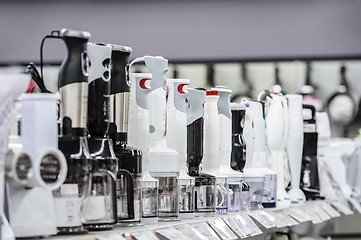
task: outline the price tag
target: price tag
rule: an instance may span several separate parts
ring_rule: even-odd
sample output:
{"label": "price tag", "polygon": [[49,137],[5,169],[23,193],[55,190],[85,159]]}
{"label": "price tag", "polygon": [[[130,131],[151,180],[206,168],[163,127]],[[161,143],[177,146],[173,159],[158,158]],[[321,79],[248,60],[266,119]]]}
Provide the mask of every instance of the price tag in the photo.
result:
{"label": "price tag", "polygon": [[220,219],[213,219],[208,221],[208,223],[212,228],[219,236],[222,240],[234,240],[238,239],[238,238],[226,224],[223,220],[219,218]]}
{"label": "price tag", "polygon": [[268,214],[261,210],[257,211],[254,211],[249,213],[250,216],[256,220],[267,229],[275,227],[277,227],[274,217],[269,214]]}
{"label": "price tag", "polygon": [[183,234],[183,235],[191,239],[196,240],[207,240],[207,238],[199,233],[196,232],[192,230],[192,228],[190,224],[183,224],[179,225],[173,227],[177,229]]}
{"label": "price tag", "polygon": [[237,224],[235,219],[233,218],[235,217],[226,217],[228,218],[224,218],[223,220],[228,226],[228,227],[232,229],[234,233],[239,237],[237,238],[241,238],[245,237],[239,226]]}
{"label": "price tag", "polygon": [[192,226],[192,230],[197,233],[207,238],[204,239],[208,239],[219,240],[219,239],[217,235],[209,225],[205,222],[201,222],[201,223],[193,225]]}
{"label": "price tag", "polygon": [[281,221],[286,224],[284,225],[280,225],[282,226],[276,225],[280,228],[281,227],[289,226],[293,226],[298,224],[299,223],[287,214],[282,211],[284,210],[278,210],[276,211],[272,211],[276,218],[277,219],[281,220]]}
{"label": "price tag", "polygon": [[318,215],[321,219],[322,221],[326,221],[331,219],[330,215],[327,214],[327,212],[325,212],[321,206],[321,204],[315,204],[315,207],[314,205],[313,209]]}
{"label": "price tag", "polygon": [[351,203],[355,210],[359,213],[361,213],[361,207],[360,203],[356,200],[357,199],[351,198],[346,199]]}
{"label": "price tag", "polygon": [[252,232],[254,231],[251,226],[247,226],[247,224],[246,219],[242,218],[245,216],[236,215],[238,216],[233,216],[232,218],[240,230],[243,236],[241,238],[249,237],[253,236],[254,233]]}
{"label": "price tag", "polygon": [[111,233],[111,234],[100,235],[95,238],[98,240],[127,240],[124,237],[119,234],[115,233]]}
{"label": "price tag", "polygon": [[301,223],[309,221],[313,220],[311,219],[313,218],[299,208],[295,207],[287,209],[286,209],[283,211],[295,219],[299,222]]}
{"label": "price tag", "polygon": [[341,213],[346,214],[344,215],[349,215],[353,214],[353,212],[349,207],[342,203],[337,201],[334,201],[330,203]]}
{"label": "price tag", "polygon": [[326,213],[327,211],[327,214],[334,218],[335,217],[339,217],[340,215],[340,213],[335,210],[331,205],[326,202],[323,202],[321,205],[321,206]]}
{"label": "price tag", "polygon": [[174,240],[189,240],[193,239],[183,235],[182,232],[172,227],[167,227],[165,228],[161,228],[156,230],[156,232],[160,234],[169,239]]}
{"label": "price tag", "polygon": [[252,232],[251,236],[254,236],[259,235],[263,233],[262,231],[252,219],[249,215],[242,215],[243,220],[244,218],[245,224],[246,229],[250,229],[251,233]]}
{"label": "price tag", "polygon": [[319,216],[316,210],[314,210],[314,207],[310,205],[309,206],[305,206],[302,208],[304,212],[305,211],[310,217],[311,215],[312,220],[311,220],[313,224],[317,224],[323,222],[323,221]]}
{"label": "price tag", "polygon": [[153,233],[152,231],[148,230],[146,231],[133,232],[130,234],[138,240],[159,240]]}

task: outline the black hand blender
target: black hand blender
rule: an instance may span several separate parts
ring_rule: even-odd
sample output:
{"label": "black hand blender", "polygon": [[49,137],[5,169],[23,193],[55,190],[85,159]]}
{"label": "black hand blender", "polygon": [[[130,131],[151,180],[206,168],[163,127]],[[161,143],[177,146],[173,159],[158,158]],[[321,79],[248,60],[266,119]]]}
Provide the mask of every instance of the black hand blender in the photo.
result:
{"label": "black hand blender", "polygon": [[64,184],[58,189],[53,192],[55,201],[58,231],[60,234],[79,233],[84,232],[81,209],[85,202],[84,201],[89,193],[91,164],[90,166],[90,155],[88,147],[87,138],[85,135],[87,114],[88,76],[89,64],[87,52],[87,43],[90,36],[89,32],[66,29],[62,29],[57,36],[53,35],[54,31],[51,36],[55,38],[60,38],[65,42],[67,49],[67,53],[66,57],[62,63],[59,72],[58,85],[61,98],[60,105],[60,117],[61,131],[58,144],[59,149],[64,155],[66,159],[68,167],[68,172]]}
{"label": "black hand blender", "polygon": [[90,192],[84,208],[84,213],[85,227],[90,230],[103,230],[112,229],[117,220],[116,185],[116,181],[118,170],[118,160],[114,154],[112,142],[108,135],[109,123],[109,105],[110,83],[111,53],[112,49],[110,45],[88,43],[88,53],[92,66],[89,73],[88,117],[87,126],[89,137],[88,142],[92,160],[92,180]]}
{"label": "black hand blender", "polygon": [[110,123],[111,129],[111,134],[115,154],[119,159],[119,170],[117,180],[118,222],[125,224],[140,223],[141,219],[141,191],[142,165],[142,154],[140,150],[128,145],[127,137],[128,127],[129,100],[130,86],[126,71],[126,67],[128,63],[129,56],[132,50],[131,48],[126,46],[112,45],[112,60],[110,105],[111,113]]}

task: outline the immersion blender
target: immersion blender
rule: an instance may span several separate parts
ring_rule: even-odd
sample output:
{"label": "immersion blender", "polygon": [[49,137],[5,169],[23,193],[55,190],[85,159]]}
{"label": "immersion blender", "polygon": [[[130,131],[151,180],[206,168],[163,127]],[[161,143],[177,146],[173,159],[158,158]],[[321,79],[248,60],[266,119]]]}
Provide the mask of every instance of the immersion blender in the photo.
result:
{"label": "immersion blender", "polygon": [[128,144],[142,150],[142,176],[141,183],[142,181],[141,190],[142,188],[141,197],[141,222],[145,224],[158,223],[158,180],[152,177],[149,172],[149,162],[148,158],[149,152],[149,111],[148,96],[151,91],[150,87],[150,83],[152,75],[149,73],[134,73],[130,72],[132,64],[137,62],[144,61],[144,58],[136,58],[133,62],[129,64],[127,76],[130,81],[129,113],[128,132]]}
{"label": "immersion blender", "polygon": [[110,71],[110,62],[112,47],[109,45],[88,43],[88,52],[90,60],[92,64],[89,75],[88,115],[87,128],[89,136],[88,142],[92,160],[92,180],[90,192],[83,210],[84,213],[85,227],[91,230],[102,230],[111,229],[117,221],[116,188],[116,179],[118,171],[118,160],[115,156],[113,149],[112,142],[108,135],[109,121]]}
{"label": "immersion blender", "polygon": [[186,111],[186,97],[188,93],[187,89],[189,84],[189,79],[167,79],[168,92],[167,111],[167,129],[166,127],[167,135],[167,146],[177,151],[179,155],[179,214],[180,218],[194,218],[194,193],[195,179],[187,174],[186,169],[187,147],[187,129],[186,124],[187,120]]}
{"label": "immersion blender", "polygon": [[142,155],[141,151],[128,145],[128,122],[130,85],[126,75],[126,67],[128,63],[129,56],[132,50],[130,47],[117,45],[112,45],[112,59],[111,82],[110,111],[110,137],[112,138],[114,151],[116,156],[119,160],[119,167],[117,179],[117,199],[118,221],[124,224],[140,223],[141,218],[141,201]]}
{"label": "immersion blender", "polygon": [[177,152],[167,146],[164,136],[166,126],[165,122],[166,106],[166,74],[168,70],[168,60],[161,57],[144,56],[145,66],[147,67],[152,75],[152,79],[150,83],[151,91],[148,96],[149,104],[149,112],[150,116],[149,121],[150,140],[149,157],[149,171],[151,175],[159,180],[159,217],[165,220],[176,219],[178,218],[179,210],[179,187],[178,183],[179,169],[179,157]]}
{"label": "immersion blender", "polygon": [[204,124],[204,104],[206,100],[206,91],[189,88],[187,98],[188,105],[187,114],[187,159],[188,175],[195,177],[195,210],[196,216],[212,214],[215,212],[216,196],[216,178],[212,175],[201,172],[200,167],[203,157]]}
{"label": "immersion blender", "polygon": [[87,43],[90,36],[88,32],[66,29],[62,29],[59,34],[67,46],[67,55],[62,64],[59,71],[59,75],[58,84],[61,98],[60,103],[60,114],[61,134],[58,140],[58,148],[64,155],[66,159],[68,167],[68,171],[66,179],[63,185],[53,192],[57,211],[57,225],[59,233],[79,233],[84,231],[83,224],[83,218],[81,210],[85,202],[83,200],[89,194],[90,184],[90,175],[91,165],[87,139],[85,133],[87,117],[88,91],[88,84],[89,64],[87,52]]}
{"label": "immersion blender", "polygon": [[220,142],[220,151],[219,155],[220,159],[220,172],[228,177],[229,195],[230,198],[228,204],[228,212],[240,212],[240,204],[242,188],[242,173],[236,171],[231,168],[231,162],[232,140],[232,115],[230,105],[230,98],[232,91],[228,87],[222,86],[217,86],[213,89],[218,91],[219,98],[218,103],[219,116]]}
{"label": "immersion blender", "polygon": [[263,102],[259,101],[249,101],[248,104],[253,113],[253,117],[254,129],[253,127],[254,135],[254,143],[252,164],[251,167],[257,171],[263,173],[265,177],[262,204],[264,208],[276,207],[276,184],[277,178],[276,172],[269,169],[267,164],[266,141],[266,130],[264,109]]}
{"label": "immersion blender", "polygon": [[286,207],[290,205],[290,199],[285,189],[284,183],[285,161],[285,147],[287,142],[286,139],[288,139],[287,133],[288,121],[288,113],[285,108],[288,108],[287,103],[283,97],[277,94],[267,95],[266,100],[266,125],[267,143],[269,150],[270,157],[272,168],[277,174],[277,207]]}
{"label": "immersion blender", "polygon": [[248,100],[243,100],[240,105],[243,109],[244,113],[244,119],[242,119],[241,124],[243,127],[243,134],[246,144],[247,148],[246,155],[246,162],[243,170],[244,174],[244,181],[246,181],[249,186],[250,206],[251,209],[255,209],[262,208],[262,201],[264,193],[265,173],[262,171],[253,167],[253,162],[255,143],[255,134],[254,115],[252,110],[250,109]]}
{"label": "immersion blender", "polygon": [[300,178],[301,172],[302,158],[304,135],[303,130],[302,95],[292,94],[287,94],[286,97],[288,99],[289,111],[289,119],[291,124],[292,122],[292,127],[290,127],[289,136],[287,146],[287,152],[289,160],[290,165],[291,177],[291,188],[288,193],[292,202],[301,203],[306,201],[306,197],[300,188]]}
{"label": "immersion blender", "polygon": [[219,125],[218,102],[219,97],[217,90],[206,90],[206,100],[204,108],[204,143],[203,166],[204,172],[210,174],[214,175],[216,178],[216,212],[220,214],[226,213],[228,209],[230,191],[228,185],[228,176],[221,172],[220,171],[220,158],[219,154],[220,148],[220,132]]}

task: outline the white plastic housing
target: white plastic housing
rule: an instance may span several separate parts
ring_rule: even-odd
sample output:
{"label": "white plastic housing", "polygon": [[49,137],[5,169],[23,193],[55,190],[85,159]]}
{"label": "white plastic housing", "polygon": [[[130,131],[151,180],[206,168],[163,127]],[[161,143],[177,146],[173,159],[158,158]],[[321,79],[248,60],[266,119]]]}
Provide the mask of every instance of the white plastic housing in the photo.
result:
{"label": "white plastic housing", "polygon": [[279,207],[284,207],[290,205],[290,200],[288,195],[284,187],[284,167],[285,159],[284,148],[285,144],[286,130],[285,128],[287,119],[285,113],[283,101],[281,96],[276,95],[272,95],[272,99],[267,98],[269,106],[267,113],[266,122],[267,143],[270,151],[270,157],[272,168],[277,174],[277,199]]}
{"label": "white plastic housing", "polygon": [[[111,77],[110,70],[110,66],[111,66],[110,62],[112,50],[112,46],[109,44],[103,45],[92,43],[87,43],[87,51],[89,58],[91,62],[91,66],[89,70],[88,82],[90,83],[95,80],[101,78],[105,81],[107,82],[109,81]],[[109,64],[104,64],[107,60]],[[108,74],[105,73],[107,72]]]}
{"label": "white plastic housing", "polygon": [[[67,164],[64,156],[58,149],[58,136],[57,113],[57,103],[58,97],[54,94],[26,94],[21,97],[22,111],[22,117],[21,136],[23,147],[31,152],[33,161],[34,176],[30,181],[30,186],[38,186],[48,190],[54,190],[60,187],[65,180],[67,172]],[[40,174],[40,167],[42,159],[49,154],[53,155],[58,162],[60,167],[59,174],[55,182],[49,183],[44,182]]]}
{"label": "white plastic housing", "polygon": [[203,162],[203,168],[204,172],[214,175],[217,177],[222,177],[219,169],[220,164],[219,156],[220,144],[219,137],[220,139],[219,122],[218,107],[217,105],[219,97],[218,95],[206,95],[206,101],[204,107],[204,144],[203,159],[202,164]]}
{"label": "white plastic housing", "polygon": [[300,183],[300,179],[302,160],[303,146],[304,134],[303,130],[302,99],[302,95],[291,94],[287,94],[286,97],[288,100],[289,111],[288,112],[289,120],[292,125],[289,129],[289,133],[287,147],[287,151],[291,174],[291,188],[288,193],[292,202],[302,202],[306,201],[306,197],[299,187]]}
{"label": "white plastic housing", "polygon": [[254,151],[252,163],[252,167],[261,168],[267,168],[266,149],[266,139],[265,124],[265,120],[263,116],[263,107],[261,102],[251,101],[249,103],[249,107],[252,111],[253,113],[254,135]]}
{"label": "white plastic housing", "polygon": [[148,95],[150,92],[150,83],[152,75],[149,73],[129,73],[130,83],[129,111],[128,134],[128,141],[129,145],[136,147],[142,151],[142,182],[153,181],[158,181],[158,180],[150,176],[148,166],[149,162],[148,158],[149,150],[149,116]]}
{"label": "white plastic housing", "polygon": [[[5,186],[5,154],[7,150],[7,145],[8,131],[13,121],[14,115],[14,100],[19,97],[19,95],[23,93],[28,89],[31,78],[29,74],[0,74],[0,81],[2,85],[0,89],[0,103],[1,101],[0,110],[0,186]],[[3,212],[4,206],[4,187],[0,187],[0,215],[3,219],[4,223],[6,222],[6,218]],[[13,236],[12,230],[6,224],[1,224],[1,231],[4,233],[8,233],[8,236]]]}
{"label": "white plastic housing", "polygon": [[171,148],[178,152],[179,156],[179,168],[180,174],[184,177],[188,176],[186,172],[187,134],[187,129],[186,122],[187,124],[186,107],[186,97],[188,93],[187,89],[189,84],[189,79],[167,79],[168,94],[167,109],[167,133],[166,137],[167,141],[167,147]]}

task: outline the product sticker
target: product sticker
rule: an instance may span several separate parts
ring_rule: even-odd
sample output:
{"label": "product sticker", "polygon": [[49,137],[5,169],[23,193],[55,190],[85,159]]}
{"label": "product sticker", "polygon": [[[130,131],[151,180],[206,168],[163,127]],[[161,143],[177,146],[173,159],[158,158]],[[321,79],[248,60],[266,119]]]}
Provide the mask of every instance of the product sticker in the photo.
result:
{"label": "product sticker", "polygon": [[138,240],[159,240],[153,233],[152,231],[148,230],[145,231],[133,232],[130,234]]}
{"label": "product sticker", "polygon": [[76,184],[63,184],[61,187],[60,192],[61,190],[61,195],[73,195],[78,196],[79,192],[78,194],[78,185]]}
{"label": "product sticker", "polygon": [[256,220],[267,229],[275,227],[277,227],[276,223],[275,222],[275,218],[269,214],[264,212],[265,211],[259,210],[258,211],[254,211],[249,213],[250,216]]}
{"label": "product sticker", "polygon": [[190,224],[182,224],[174,226],[174,228],[178,229],[183,235],[193,240],[207,240],[207,238],[201,234],[193,230]]}
{"label": "product sticker", "polygon": [[[278,228],[288,226],[293,226],[298,224],[298,222],[287,214],[282,211],[284,210],[279,210],[275,211],[272,211],[276,219],[277,226]],[[280,224],[279,221],[282,223],[284,224]]]}
{"label": "product sticker", "polygon": [[234,219],[234,217],[226,217],[228,218],[223,218],[223,220],[228,226],[228,227],[232,229],[234,233],[239,237],[237,238],[241,238],[246,237],[238,226],[236,222],[237,220]]}
{"label": "product sticker", "polygon": [[341,216],[340,213],[335,210],[329,203],[325,202],[321,203],[321,206],[325,212],[333,218]]}
{"label": "product sticker", "polygon": [[234,233],[226,224],[222,219],[219,218],[217,219],[208,220],[208,223],[212,228],[219,236],[222,240],[235,240],[239,238],[234,234]]}
{"label": "product sticker", "polygon": [[200,222],[202,223],[192,225],[192,229],[193,231],[202,235],[206,238],[205,239],[215,240],[219,240],[218,236],[217,235],[209,225],[205,222]]}
{"label": "product sticker", "polygon": [[156,232],[160,234],[169,239],[174,240],[189,240],[193,239],[186,236],[184,236],[182,232],[172,227],[167,227],[165,228],[161,228],[156,230]]}
{"label": "product sticker", "polygon": [[349,208],[350,207],[342,203],[337,201],[334,201],[330,203],[341,213],[345,214],[346,215],[350,215],[355,213]]}
{"label": "product sticker", "polygon": [[283,211],[295,219],[299,222],[301,223],[305,222],[313,220],[312,219],[312,217],[310,216],[304,211],[300,208],[298,207],[290,207],[292,208],[284,209]]}

